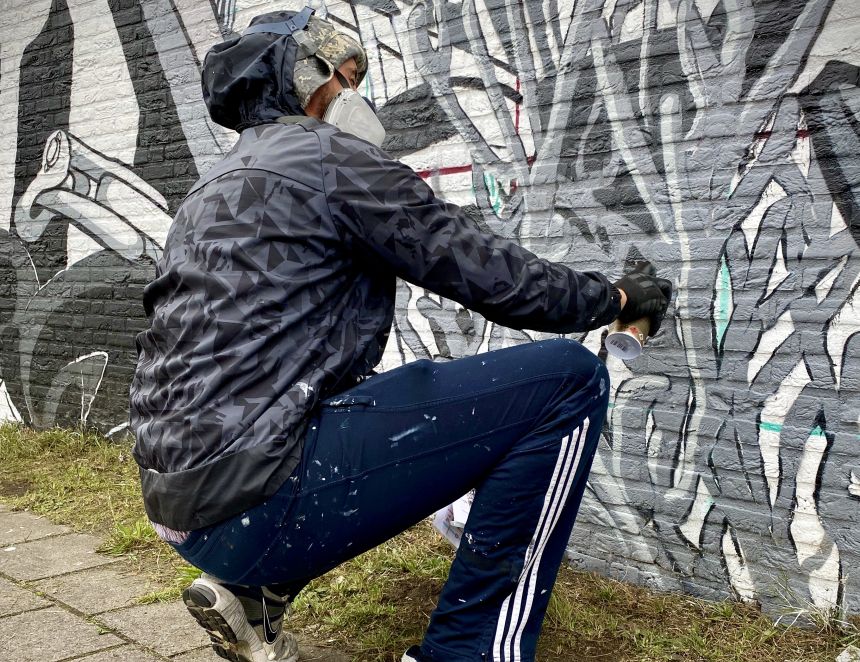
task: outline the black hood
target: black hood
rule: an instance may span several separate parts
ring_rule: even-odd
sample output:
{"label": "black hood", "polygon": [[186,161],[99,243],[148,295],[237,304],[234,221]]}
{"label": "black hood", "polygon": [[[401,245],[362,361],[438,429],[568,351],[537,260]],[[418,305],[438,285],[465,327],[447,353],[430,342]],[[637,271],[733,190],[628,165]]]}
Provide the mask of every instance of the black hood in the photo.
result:
{"label": "black hood", "polygon": [[[205,57],[202,78],[203,97],[211,117],[217,124],[239,132],[251,126],[272,122],[281,116],[305,114],[294,92],[293,77],[299,45],[292,36],[262,32],[236,37],[214,46]],[[282,22],[296,16],[295,11],[279,11],[256,16],[250,24]]]}

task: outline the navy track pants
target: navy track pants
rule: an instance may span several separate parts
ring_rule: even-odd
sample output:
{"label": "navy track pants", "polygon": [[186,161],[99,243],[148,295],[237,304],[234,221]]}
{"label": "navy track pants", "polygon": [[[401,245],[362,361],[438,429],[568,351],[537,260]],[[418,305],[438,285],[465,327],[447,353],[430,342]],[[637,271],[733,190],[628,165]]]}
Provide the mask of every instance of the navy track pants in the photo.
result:
{"label": "navy track pants", "polygon": [[187,561],[226,582],[245,585],[278,585],[294,594],[312,579],[396,535],[473,488],[477,490],[463,538],[422,644],[422,653],[437,661],[533,661],[539,632],[587,480],[608,404],[609,378],[603,363],[576,341],[557,339],[521,345],[448,362],[418,361],[390,370],[326,401],[315,411],[305,442],[302,463],[280,491],[264,503],[222,523],[196,531],[176,549]]}

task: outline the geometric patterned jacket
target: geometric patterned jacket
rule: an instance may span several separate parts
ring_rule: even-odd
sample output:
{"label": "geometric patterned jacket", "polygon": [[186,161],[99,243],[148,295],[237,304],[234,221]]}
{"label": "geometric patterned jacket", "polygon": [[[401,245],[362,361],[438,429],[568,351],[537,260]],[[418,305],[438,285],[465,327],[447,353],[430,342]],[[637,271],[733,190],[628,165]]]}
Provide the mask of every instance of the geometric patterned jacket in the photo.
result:
{"label": "geometric patterned jacket", "polygon": [[426,288],[505,326],[561,333],[597,328],[613,320],[619,312],[619,293],[601,273],[575,271],[537,257],[518,244],[487,233],[456,206],[440,200],[417,174],[379,149],[328,124],[309,119],[301,124],[266,123],[244,130],[233,150],[195,185],[179,209],[144,302],[152,326],[137,337],[139,360],[131,388],[131,422],[147,512],[152,521],[182,531],[208,526],[258,504],[278,490],[299,463],[307,419],[320,401],[360,381],[379,363],[392,325],[396,276]]}

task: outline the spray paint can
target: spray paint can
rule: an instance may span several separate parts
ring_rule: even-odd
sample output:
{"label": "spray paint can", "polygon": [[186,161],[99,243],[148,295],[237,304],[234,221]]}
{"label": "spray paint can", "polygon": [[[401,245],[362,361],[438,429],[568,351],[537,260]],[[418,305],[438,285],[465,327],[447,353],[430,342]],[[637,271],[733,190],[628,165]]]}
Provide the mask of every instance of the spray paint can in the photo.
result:
{"label": "spray paint can", "polygon": [[650,321],[648,317],[644,317],[625,324],[617,320],[612,325],[604,343],[608,353],[623,360],[631,360],[639,357],[642,352],[650,330]]}

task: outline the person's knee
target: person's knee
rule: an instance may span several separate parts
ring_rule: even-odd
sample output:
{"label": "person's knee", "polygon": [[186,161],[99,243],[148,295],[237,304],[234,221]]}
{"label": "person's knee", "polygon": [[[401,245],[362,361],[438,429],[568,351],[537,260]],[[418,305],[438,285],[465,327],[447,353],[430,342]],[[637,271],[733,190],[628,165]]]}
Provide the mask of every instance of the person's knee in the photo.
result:
{"label": "person's knee", "polygon": [[609,373],[603,361],[596,355],[577,341],[566,339],[555,339],[551,341],[555,370],[562,369],[570,374],[570,386],[579,398],[586,393],[590,398],[608,401],[609,379]]}
{"label": "person's knee", "polygon": [[600,358],[587,348],[577,341],[565,338],[558,338],[546,342],[552,354],[552,359],[554,367],[568,370],[573,374],[590,381],[608,381],[608,372],[604,363]]}

